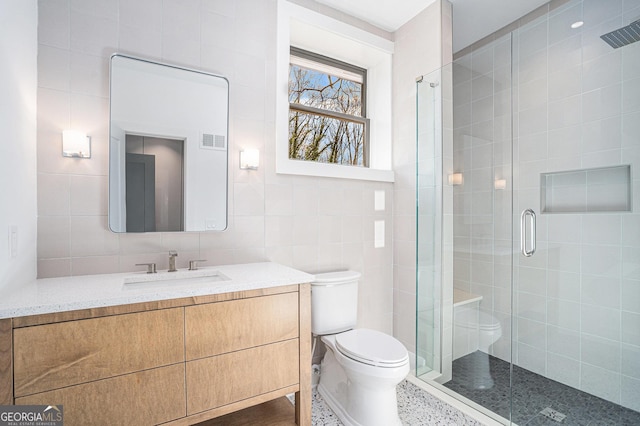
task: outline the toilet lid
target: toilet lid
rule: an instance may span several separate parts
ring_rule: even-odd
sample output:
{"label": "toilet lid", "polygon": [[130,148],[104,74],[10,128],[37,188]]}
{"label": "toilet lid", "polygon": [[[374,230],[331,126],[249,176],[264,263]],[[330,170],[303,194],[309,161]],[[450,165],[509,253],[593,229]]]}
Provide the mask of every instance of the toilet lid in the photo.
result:
{"label": "toilet lid", "polygon": [[360,362],[375,366],[392,368],[400,366],[408,362],[408,353],[404,345],[393,337],[375,330],[365,329],[356,329],[336,335],[336,347],[343,355]]}

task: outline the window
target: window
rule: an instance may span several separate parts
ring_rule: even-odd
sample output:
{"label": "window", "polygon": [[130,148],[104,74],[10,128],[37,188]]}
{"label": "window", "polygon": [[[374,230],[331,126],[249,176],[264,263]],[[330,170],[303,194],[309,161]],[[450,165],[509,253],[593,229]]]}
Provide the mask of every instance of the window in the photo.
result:
{"label": "window", "polygon": [[369,121],[366,117],[366,70],[355,66],[304,50],[292,47],[290,57],[288,88],[289,104],[289,159],[340,164],[368,167],[368,149]]}
{"label": "window", "polygon": [[[275,173],[284,174],[389,182],[393,182],[395,176],[392,165],[392,59],[394,44],[391,40],[386,39],[357,27],[285,0],[277,0],[278,6],[277,46],[275,88],[276,103],[275,108]],[[364,119],[369,122],[364,127],[363,165],[347,167],[340,163],[299,160],[291,157],[289,151],[289,122],[291,107],[288,90],[291,61],[291,46],[354,66],[342,71],[356,72],[352,68],[366,69],[365,89],[360,89],[367,97],[360,102],[367,108],[352,123]],[[327,72],[325,68],[318,70],[311,66],[311,71]],[[328,66],[341,69],[334,64]],[[320,62],[312,58],[312,62]]]}

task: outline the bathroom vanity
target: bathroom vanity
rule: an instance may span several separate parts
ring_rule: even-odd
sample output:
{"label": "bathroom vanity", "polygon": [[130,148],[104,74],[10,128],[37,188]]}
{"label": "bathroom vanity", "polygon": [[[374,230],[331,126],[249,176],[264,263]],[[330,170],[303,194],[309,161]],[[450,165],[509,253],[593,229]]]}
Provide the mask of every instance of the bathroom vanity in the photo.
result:
{"label": "bathroom vanity", "polygon": [[161,281],[131,280],[132,273],[39,280],[0,301],[0,404],[63,405],[65,425],[144,424],[188,425],[203,421],[293,393],[296,397],[296,423],[309,426],[311,418],[310,339],[310,275],[272,263],[215,267],[216,273],[225,279],[208,282],[201,273],[191,284],[190,277]]}

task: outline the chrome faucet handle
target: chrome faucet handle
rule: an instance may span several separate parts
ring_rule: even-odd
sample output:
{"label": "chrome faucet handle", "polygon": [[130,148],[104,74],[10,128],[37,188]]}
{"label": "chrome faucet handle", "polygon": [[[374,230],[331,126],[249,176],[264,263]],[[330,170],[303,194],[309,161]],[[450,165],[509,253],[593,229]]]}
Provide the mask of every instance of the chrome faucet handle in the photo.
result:
{"label": "chrome faucet handle", "polygon": [[147,274],[157,273],[156,264],[157,263],[141,263],[137,264],[134,265],[138,266],[147,266]]}
{"label": "chrome faucet handle", "polygon": [[189,263],[189,270],[197,270],[198,268],[198,262],[205,262],[208,260],[201,259],[199,260],[190,260]]}
{"label": "chrome faucet handle", "polygon": [[177,251],[173,250],[170,250],[169,253],[169,268],[168,272],[175,272],[177,271],[176,267],[176,263],[175,259],[178,255]]}

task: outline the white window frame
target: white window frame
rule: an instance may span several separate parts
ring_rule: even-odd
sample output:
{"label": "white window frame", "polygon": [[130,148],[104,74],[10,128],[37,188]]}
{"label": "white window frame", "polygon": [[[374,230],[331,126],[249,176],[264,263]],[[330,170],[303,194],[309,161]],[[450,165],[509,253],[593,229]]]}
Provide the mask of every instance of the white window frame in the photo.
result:
{"label": "white window frame", "polygon": [[[392,117],[391,113],[392,93],[392,66],[393,42],[345,23],[289,2],[285,0],[278,0],[278,9],[276,120],[276,172],[280,173],[390,182],[394,182],[394,173],[392,169]],[[288,86],[290,46],[293,46],[367,69],[367,78],[366,111],[370,120],[369,159],[369,167],[364,167],[294,160],[288,158],[288,119],[289,115]]]}

